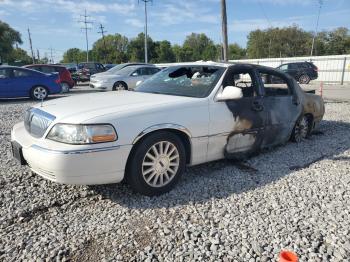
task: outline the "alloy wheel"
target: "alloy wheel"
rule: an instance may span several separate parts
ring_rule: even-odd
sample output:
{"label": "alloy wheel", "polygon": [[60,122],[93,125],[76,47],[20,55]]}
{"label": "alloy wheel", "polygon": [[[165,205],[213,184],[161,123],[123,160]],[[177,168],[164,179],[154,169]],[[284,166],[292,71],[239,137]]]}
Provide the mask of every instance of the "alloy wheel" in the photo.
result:
{"label": "alloy wheel", "polygon": [[295,129],[295,136],[294,134],[295,140],[296,142],[300,142],[306,138],[308,134],[309,130],[309,124],[308,120],[306,116],[302,116],[304,117],[296,124]]}
{"label": "alloy wheel", "polygon": [[35,89],[33,91],[33,96],[38,100],[45,99],[47,96],[47,91],[44,87],[38,86],[39,87],[35,87]]}
{"label": "alloy wheel", "polygon": [[180,155],[178,150],[176,146],[172,143],[168,141],[160,141],[149,148],[143,160],[142,165],[142,174],[144,179],[146,183],[152,187],[162,187],[172,181],[176,174],[178,170],[180,162]]}

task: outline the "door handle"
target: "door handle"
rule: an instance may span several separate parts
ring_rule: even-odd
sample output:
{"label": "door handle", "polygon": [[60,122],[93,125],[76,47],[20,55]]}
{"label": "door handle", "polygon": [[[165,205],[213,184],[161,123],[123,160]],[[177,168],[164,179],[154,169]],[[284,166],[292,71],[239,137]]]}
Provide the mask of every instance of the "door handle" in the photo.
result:
{"label": "door handle", "polygon": [[258,101],[253,101],[252,106],[252,110],[257,111],[262,111],[264,108],[262,104]]}

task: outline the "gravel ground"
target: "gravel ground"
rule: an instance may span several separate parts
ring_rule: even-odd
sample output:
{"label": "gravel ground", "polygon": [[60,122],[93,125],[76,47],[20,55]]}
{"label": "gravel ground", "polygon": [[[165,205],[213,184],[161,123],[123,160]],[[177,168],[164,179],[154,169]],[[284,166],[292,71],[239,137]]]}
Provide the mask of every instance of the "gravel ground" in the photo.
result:
{"label": "gravel ground", "polygon": [[243,163],[220,161],[188,168],[181,181],[173,191],[160,197],[150,198],[135,194],[124,184],[91,187],[83,186],[63,186],[45,180],[31,173],[28,168],[19,166],[12,158],[9,144],[11,126],[22,118],[23,111],[30,106],[32,102],[24,101],[2,102],[0,108],[0,261],[30,260],[35,261],[63,260],[78,261],[196,261],[276,261],[281,249],[294,250],[302,261],[346,261],[350,255],[350,138],[350,103],[326,103],[326,114],[318,132],[301,144],[291,143],[260,154]]}

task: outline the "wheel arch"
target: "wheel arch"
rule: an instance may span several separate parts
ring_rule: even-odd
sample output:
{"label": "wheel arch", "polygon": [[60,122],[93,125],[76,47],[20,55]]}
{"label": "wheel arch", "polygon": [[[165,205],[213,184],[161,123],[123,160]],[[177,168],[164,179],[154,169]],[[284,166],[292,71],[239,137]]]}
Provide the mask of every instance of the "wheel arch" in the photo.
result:
{"label": "wheel arch", "polygon": [[115,87],[117,83],[121,83],[125,85],[127,91],[129,89],[128,86],[128,85],[125,81],[121,80],[119,80],[117,81],[113,84],[113,91],[117,90],[116,89]]}
{"label": "wheel arch", "polygon": [[36,84],[32,86],[29,90],[29,96],[31,96],[32,90],[36,87],[40,87],[40,86],[45,88],[47,90],[48,96],[50,94],[50,90],[46,85],[40,84]]}
{"label": "wheel arch", "polygon": [[190,131],[186,128],[180,125],[172,124],[162,124],[158,125],[152,126],[142,131],[132,142],[133,146],[130,153],[129,154],[127,161],[126,167],[128,167],[129,163],[132,158],[134,152],[138,145],[147,137],[157,132],[161,131],[165,131],[174,134],[179,137],[183,144],[185,148],[186,158],[186,164],[189,164],[191,161],[192,146],[191,141],[191,135]]}

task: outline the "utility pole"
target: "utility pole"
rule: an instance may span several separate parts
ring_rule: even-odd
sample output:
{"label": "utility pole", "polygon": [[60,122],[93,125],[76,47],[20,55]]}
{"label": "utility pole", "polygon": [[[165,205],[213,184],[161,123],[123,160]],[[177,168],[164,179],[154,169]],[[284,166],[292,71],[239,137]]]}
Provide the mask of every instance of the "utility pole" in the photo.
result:
{"label": "utility pole", "polygon": [[148,36],[147,29],[147,3],[149,2],[153,2],[153,0],[139,0],[139,2],[142,1],[144,2],[145,21],[145,37],[144,41],[145,57],[145,63],[148,63],[148,53],[147,40]]}
{"label": "utility pole", "polygon": [[30,46],[31,51],[32,59],[33,64],[35,64],[35,58],[33,49],[32,45],[32,41],[29,27],[28,29],[28,33]]}
{"label": "utility pole", "polygon": [[40,56],[39,49],[37,49],[37,59],[39,64],[40,62],[39,63],[40,60]]}
{"label": "utility pole", "polygon": [[312,41],[311,51],[310,56],[313,56],[313,51],[314,47],[315,39],[317,35],[319,22],[320,14],[323,3],[323,0],[318,0],[319,4],[318,14],[317,19],[316,26],[314,34]]}
{"label": "utility pole", "polygon": [[226,4],[226,0],[221,0],[221,11],[222,25],[222,29],[223,47],[223,59],[224,61],[228,61],[228,45],[227,28],[227,21]]}
{"label": "utility pole", "polygon": [[102,36],[103,43],[104,49],[103,53],[104,57],[105,63],[107,63],[106,54],[107,52],[105,40],[105,35],[104,35],[107,31],[104,30],[104,26],[100,23],[100,31],[97,33],[100,33]]}
{"label": "utility pole", "polygon": [[51,59],[51,64],[55,63],[54,62],[53,57],[53,50],[51,46],[50,49],[50,54],[51,58],[50,61]]}
{"label": "utility pole", "polygon": [[87,16],[87,12],[85,8],[85,12],[84,15],[80,15],[83,17],[83,20],[80,20],[77,22],[84,23],[84,27],[80,28],[83,30],[85,30],[86,46],[86,62],[89,62],[89,52],[88,35],[87,31],[92,29],[91,28],[87,26],[93,24],[93,22],[86,19],[90,16]]}

